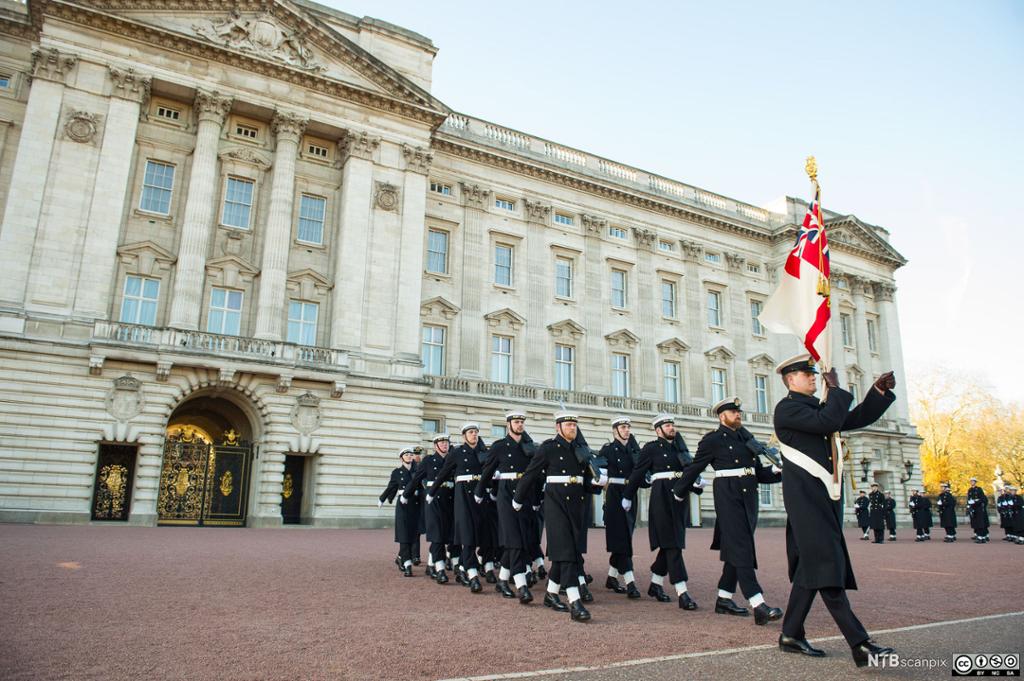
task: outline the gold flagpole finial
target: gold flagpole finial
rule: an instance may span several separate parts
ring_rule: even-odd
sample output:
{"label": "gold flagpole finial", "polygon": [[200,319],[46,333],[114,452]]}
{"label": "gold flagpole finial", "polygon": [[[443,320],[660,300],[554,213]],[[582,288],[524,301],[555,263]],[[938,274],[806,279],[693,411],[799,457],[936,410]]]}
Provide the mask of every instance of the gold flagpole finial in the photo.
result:
{"label": "gold flagpole finial", "polygon": [[813,182],[817,182],[818,169],[815,157],[813,155],[806,158],[805,171],[811,180]]}

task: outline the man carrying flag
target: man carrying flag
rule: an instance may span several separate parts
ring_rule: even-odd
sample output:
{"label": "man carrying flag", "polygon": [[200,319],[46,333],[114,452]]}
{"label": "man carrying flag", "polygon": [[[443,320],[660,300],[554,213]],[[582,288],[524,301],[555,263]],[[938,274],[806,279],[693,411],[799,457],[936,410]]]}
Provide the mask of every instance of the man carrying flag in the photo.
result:
{"label": "man carrying flag", "polygon": [[[790,392],[775,408],[774,425],[784,458],[783,493],[787,516],[787,557],[792,588],[779,639],[780,650],[816,657],[824,656],[824,652],[811,646],[805,637],[804,621],[818,592],[849,644],[857,667],[867,666],[869,655],[889,654],[894,650],[876,645],[852,611],[845,590],[857,588],[842,528],[841,477],[842,459],[838,432],[865,427],[875,422],[895,399],[893,372],[887,372],[878,379],[861,404],[851,411],[852,394],[840,388],[835,368],[831,368],[831,324],[828,246],[822,217],[816,164],[811,156],[806,167],[816,191],[794,245],[787,258],[779,286],[765,306],[759,320],[772,332],[794,334],[801,340],[807,352],[784,361],[776,369]],[[823,377],[827,387],[824,401],[815,397],[819,362],[828,368]]]}

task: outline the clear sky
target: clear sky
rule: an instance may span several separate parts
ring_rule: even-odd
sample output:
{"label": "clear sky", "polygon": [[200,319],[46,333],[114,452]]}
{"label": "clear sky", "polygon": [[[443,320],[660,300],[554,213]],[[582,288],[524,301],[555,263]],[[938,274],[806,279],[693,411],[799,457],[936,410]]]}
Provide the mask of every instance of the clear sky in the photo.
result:
{"label": "clear sky", "polygon": [[373,16],[425,35],[440,49],[434,64],[434,94],[451,108],[758,205],[785,194],[807,198],[809,187],[803,168],[808,153],[817,156],[825,208],[851,214],[890,230],[892,243],[911,262],[896,273],[905,360],[910,373],[936,365],[979,374],[1001,398],[1024,403],[1024,233],[1021,216],[1024,200],[1024,1],[796,2],[536,2],[499,3],[396,0],[318,0],[351,14]]}

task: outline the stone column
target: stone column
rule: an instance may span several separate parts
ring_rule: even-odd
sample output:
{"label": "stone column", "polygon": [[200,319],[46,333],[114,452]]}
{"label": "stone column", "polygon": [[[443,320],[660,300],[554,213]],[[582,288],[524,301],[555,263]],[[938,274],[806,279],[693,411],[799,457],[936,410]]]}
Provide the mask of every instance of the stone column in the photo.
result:
{"label": "stone column", "polygon": [[420,310],[424,263],[424,237],[426,206],[427,182],[433,156],[429,149],[403,145],[402,150],[406,166],[402,191],[401,234],[400,247],[398,255],[396,327],[394,334],[394,345],[397,358],[408,363],[404,371],[413,373],[408,377],[417,377],[422,374],[420,351]]}
{"label": "stone column", "polygon": [[296,160],[302,135],[308,122],[307,118],[289,112],[277,111],[271,125],[276,141],[269,211],[264,234],[255,334],[255,338],[276,341],[283,339],[281,331],[284,320],[288,260],[290,251]]}
{"label": "stone column", "polygon": [[373,157],[380,144],[380,139],[363,133],[349,133],[338,144],[339,166],[342,170],[339,217],[333,247],[335,254],[331,330],[331,347],[358,350],[362,344],[365,279],[372,198]]}
{"label": "stone column", "polygon": [[99,158],[82,255],[83,266],[79,272],[74,303],[74,315],[89,318],[107,318],[116,274],[116,254],[126,197],[140,111],[149,96],[151,78],[135,73],[133,69],[110,66],[109,73],[113,84]]}
{"label": "stone column", "polygon": [[206,257],[215,214],[218,185],[216,172],[218,141],[221,129],[232,104],[233,98],[209,91],[198,90],[194,105],[199,119],[182,224],[171,309],[168,326],[181,329],[197,330],[200,319]]}
{"label": "stone column", "polygon": [[643,398],[662,399],[658,378],[660,371],[658,364],[660,357],[655,345],[655,318],[660,316],[661,292],[660,282],[656,280],[652,262],[653,254],[657,241],[657,235],[655,231],[634,227],[633,232],[637,242],[637,292],[635,308],[638,314],[638,328],[641,341],[637,352],[638,374],[634,384],[638,387],[637,396]]}
{"label": "stone column", "polygon": [[277,527],[282,525],[281,506],[285,456],[288,450],[288,444],[277,440],[269,440],[260,444],[259,471],[254,470],[257,489],[254,508],[248,523],[253,527]]}
{"label": "stone column", "polygon": [[887,415],[891,418],[895,417],[905,422],[909,419],[908,403],[906,397],[907,385],[903,362],[902,348],[897,307],[894,300],[896,288],[893,284],[886,282],[877,282],[872,285],[879,310],[879,319],[881,335],[883,362],[888,362],[888,368],[894,372],[900,396]]}
{"label": "stone column", "polygon": [[42,207],[65,86],[65,79],[77,62],[77,57],[52,49],[40,49],[32,51],[32,78],[30,91],[13,168],[0,236],[0,307],[20,309],[24,305],[34,244]]}
{"label": "stone column", "polygon": [[703,247],[695,242],[681,239],[680,243],[684,259],[684,278],[679,292],[681,306],[680,311],[687,329],[685,338],[692,350],[687,353],[689,364],[683,367],[683,380],[688,382],[689,390],[684,389],[684,393],[692,399],[701,400],[710,397],[709,376],[706,367],[706,358],[703,352],[707,323],[706,297],[700,277],[699,263],[703,257]]}
{"label": "stone column", "polygon": [[[577,367],[584,367],[583,391],[610,395],[611,387],[611,360],[604,335],[603,322],[608,300],[604,294],[603,286],[610,280],[605,276],[605,264],[602,259],[601,236],[609,227],[606,219],[584,214],[581,219],[585,232],[584,251],[581,269],[584,275],[584,285],[581,290],[574,281],[575,296],[583,308],[583,322],[586,332]],[[631,374],[637,369],[630,365]],[[637,383],[631,377],[630,384]]]}
{"label": "stone column", "polygon": [[485,327],[481,305],[481,293],[486,284],[486,267],[490,259],[486,251],[485,228],[485,211],[492,192],[479,186],[462,183],[461,190],[464,206],[463,235],[462,293],[460,320],[461,330],[460,376],[470,378],[491,378],[481,368],[482,350],[488,347],[489,338],[485,338]]}
{"label": "stone column", "polygon": [[728,251],[725,255],[728,272],[729,318],[724,320],[726,328],[731,330],[733,344],[732,349],[737,359],[733,364],[730,394],[739,396],[743,400],[756,405],[752,367],[747,360],[749,356],[747,349],[752,333],[752,323],[750,315],[750,304],[746,293],[743,272],[746,265],[746,258],[741,254]]}
{"label": "stone column", "polygon": [[[524,245],[525,251],[525,277],[527,304],[527,321],[525,335],[526,349],[526,370],[524,376],[524,384],[541,387],[553,384],[553,357],[549,357],[549,344],[546,337],[545,312],[550,293],[549,285],[553,276],[548,265],[550,257],[547,251],[544,236],[550,218],[551,206],[526,199],[524,203],[527,225],[527,233]],[[576,359],[579,364],[581,348],[576,348]]]}
{"label": "stone column", "polygon": [[867,329],[865,289],[871,285],[867,280],[859,277],[850,277],[850,281],[854,305],[854,320],[857,364],[864,374],[860,391],[861,398],[865,396],[865,392],[871,385],[873,376]]}

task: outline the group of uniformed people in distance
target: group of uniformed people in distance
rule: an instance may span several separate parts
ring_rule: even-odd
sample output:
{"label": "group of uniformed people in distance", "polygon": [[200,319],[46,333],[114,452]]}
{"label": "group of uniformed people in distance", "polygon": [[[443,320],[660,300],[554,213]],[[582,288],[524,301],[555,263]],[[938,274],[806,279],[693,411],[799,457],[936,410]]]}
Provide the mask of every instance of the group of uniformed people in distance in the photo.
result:
{"label": "group of uniformed people in distance", "polygon": [[[637,521],[637,490],[648,487],[648,540],[655,557],[646,594],[660,602],[671,602],[665,582],[675,591],[678,608],[694,611],[699,607],[689,591],[683,552],[689,516],[689,494],[701,494],[706,483],[700,474],[711,467],[716,520],[711,548],[718,550],[723,565],[714,612],[746,618],[752,609],[757,626],[783,618],[783,610],[768,605],[756,577],[757,561],[754,538],[758,517],[760,484],[782,483],[787,516],[786,542],[791,592],[778,643],[781,650],[816,657],[825,655],[805,639],[804,622],[815,597],[819,593],[846,638],[858,667],[866,665],[868,656],[893,652],[874,643],[851,610],[845,591],[857,588],[843,534],[843,507],[829,484],[833,474],[832,438],[841,432],[865,427],[878,420],[895,399],[893,373],[882,374],[861,404],[851,410],[852,395],[840,388],[834,369],[823,375],[829,394],[824,402],[815,397],[818,372],[810,355],[801,354],[776,367],[789,392],[775,408],[774,425],[784,457],[779,460],[743,426],[741,400],[729,397],[712,407],[720,425],[702,438],[693,457],[669,414],[656,416],[651,424],[656,437],[640,447],[627,416],[611,419],[611,440],[595,454],[579,429],[577,415],[564,411],[555,415],[555,436],[537,445],[525,430],[526,411],[507,412],[507,435],[486,448],[475,422],[462,426],[463,444],[451,450],[447,433],[433,437],[434,452],[414,466],[418,448],[406,446],[379,503],[396,500],[394,537],[400,548],[396,562],[405,575],[411,577],[422,516],[430,549],[427,574],[443,585],[449,571],[474,593],[482,592],[481,574],[502,596],[527,605],[534,600],[531,588],[547,577],[543,605],[581,622],[592,619],[584,604],[593,602],[584,565],[591,495],[604,493],[605,538],[609,561],[606,589],[631,599],[643,598],[634,572],[632,535]],[[540,538],[545,530],[549,570],[546,574]],[[738,586],[751,609],[739,605],[733,597]],[[773,459],[769,465],[761,462],[761,454]]]}

